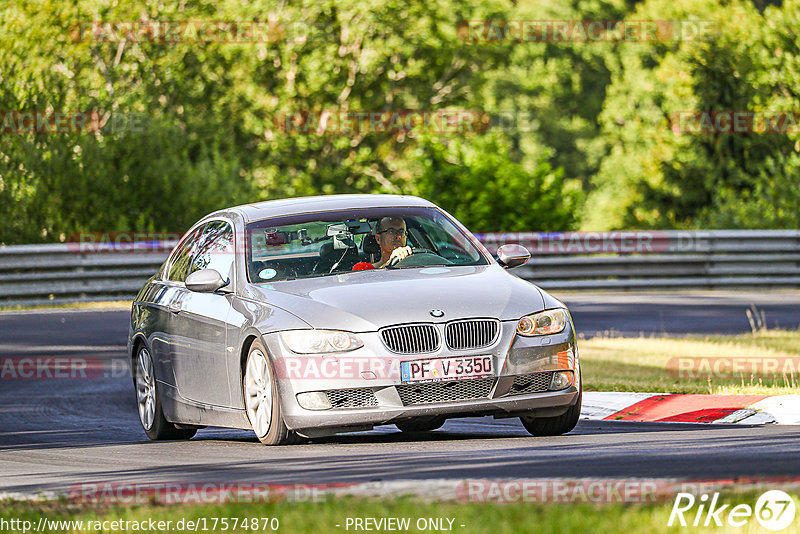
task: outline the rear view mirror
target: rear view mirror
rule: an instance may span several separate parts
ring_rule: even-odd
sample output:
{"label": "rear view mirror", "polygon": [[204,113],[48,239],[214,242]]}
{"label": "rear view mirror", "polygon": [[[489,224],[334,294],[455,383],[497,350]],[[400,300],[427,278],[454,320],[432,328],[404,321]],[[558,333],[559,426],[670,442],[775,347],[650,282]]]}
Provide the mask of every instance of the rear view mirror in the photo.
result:
{"label": "rear view mirror", "polygon": [[338,223],[328,225],[326,235],[333,238],[333,249],[338,250],[356,247],[353,237],[353,233],[349,229],[346,223]]}
{"label": "rear view mirror", "polygon": [[506,268],[513,268],[525,264],[530,259],[531,255],[529,251],[524,247],[517,244],[506,244],[501,246],[497,249],[498,263]]}
{"label": "rear view mirror", "polygon": [[289,243],[290,240],[286,232],[279,231],[275,228],[267,228],[264,232],[265,238],[265,242],[267,246],[278,246],[283,245]]}

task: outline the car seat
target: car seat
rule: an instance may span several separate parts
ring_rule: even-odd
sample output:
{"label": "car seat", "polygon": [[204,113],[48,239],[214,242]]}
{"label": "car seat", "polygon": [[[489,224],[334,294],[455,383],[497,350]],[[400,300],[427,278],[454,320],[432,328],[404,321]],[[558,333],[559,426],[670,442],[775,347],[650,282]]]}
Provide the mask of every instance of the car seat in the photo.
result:
{"label": "car seat", "polygon": [[360,261],[358,250],[355,246],[345,249],[333,249],[333,242],[327,242],[320,247],[319,260],[315,267],[315,272],[330,272],[333,266],[338,262],[337,270],[351,270],[354,265]]}
{"label": "car seat", "polygon": [[363,239],[361,245],[363,253],[367,255],[367,261],[374,263],[380,259],[381,255],[381,251],[380,246],[377,241],[375,235],[371,234],[366,234]]}

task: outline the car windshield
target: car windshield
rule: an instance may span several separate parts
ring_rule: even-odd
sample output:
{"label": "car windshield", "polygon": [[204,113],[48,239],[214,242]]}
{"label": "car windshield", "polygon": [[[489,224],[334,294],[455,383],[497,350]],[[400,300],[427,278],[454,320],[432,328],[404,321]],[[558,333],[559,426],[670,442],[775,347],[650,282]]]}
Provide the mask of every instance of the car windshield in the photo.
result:
{"label": "car windshield", "polygon": [[[352,272],[354,268],[369,268],[382,257],[377,232],[388,232],[401,239],[403,234],[402,226],[405,222],[405,245],[412,247],[412,254],[392,267],[398,269],[435,266],[468,266],[489,264],[488,260],[478,249],[479,244],[474,237],[463,232],[442,212],[433,208],[386,208],[317,213],[261,220],[247,225],[248,244],[247,257],[249,280],[254,283],[266,283],[275,281],[317,277]],[[394,228],[383,230],[379,224],[381,220],[394,222]]]}

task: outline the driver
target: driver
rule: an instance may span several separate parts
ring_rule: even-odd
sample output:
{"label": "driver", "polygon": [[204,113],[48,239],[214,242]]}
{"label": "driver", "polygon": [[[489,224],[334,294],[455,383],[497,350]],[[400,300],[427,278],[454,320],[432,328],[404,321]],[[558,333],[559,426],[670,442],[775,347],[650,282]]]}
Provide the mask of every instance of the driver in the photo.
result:
{"label": "driver", "polygon": [[382,268],[394,260],[400,261],[412,254],[412,248],[406,245],[407,235],[406,223],[402,217],[384,217],[377,222],[375,234],[375,238],[381,249],[381,258],[374,264],[370,264],[366,262],[357,263],[352,270],[361,270],[373,268]]}

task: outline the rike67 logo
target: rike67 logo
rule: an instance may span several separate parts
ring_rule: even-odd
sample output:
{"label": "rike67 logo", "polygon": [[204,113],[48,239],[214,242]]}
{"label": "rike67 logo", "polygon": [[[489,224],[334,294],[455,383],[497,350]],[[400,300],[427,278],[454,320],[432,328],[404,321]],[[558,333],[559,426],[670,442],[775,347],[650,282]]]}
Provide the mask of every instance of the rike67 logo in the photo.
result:
{"label": "rike67 logo", "polygon": [[753,508],[748,504],[720,504],[719,499],[720,495],[717,491],[710,498],[708,494],[702,494],[698,499],[691,493],[678,493],[668,520],[668,526],[721,527],[725,524],[732,527],[743,527],[754,517],[763,528],[773,531],[780,531],[791,525],[795,517],[796,509],[795,503],[791,496],[782,490],[771,490],[762,494],[757,500]]}

